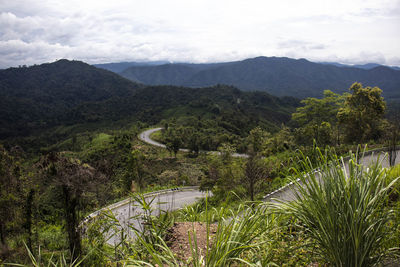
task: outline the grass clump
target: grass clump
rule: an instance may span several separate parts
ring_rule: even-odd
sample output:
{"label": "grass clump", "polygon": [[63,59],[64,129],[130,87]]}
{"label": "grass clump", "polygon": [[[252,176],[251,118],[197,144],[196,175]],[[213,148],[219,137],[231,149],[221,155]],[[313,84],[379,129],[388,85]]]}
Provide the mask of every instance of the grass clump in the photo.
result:
{"label": "grass clump", "polygon": [[391,234],[389,226],[394,214],[393,210],[386,205],[391,188],[397,181],[397,177],[387,184],[387,172],[381,167],[379,159],[367,167],[357,163],[359,155],[355,154],[350,156],[350,160],[346,162],[331,151],[322,152],[318,150],[318,160],[320,167],[316,169],[307,157],[303,162],[303,168],[305,172],[296,183],[295,201],[287,203],[281,203],[279,208],[298,219],[305,228],[307,234],[313,242],[315,252],[319,257],[320,261],[325,261],[335,266],[371,266],[383,262],[390,249],[384,246],[384,242]]}

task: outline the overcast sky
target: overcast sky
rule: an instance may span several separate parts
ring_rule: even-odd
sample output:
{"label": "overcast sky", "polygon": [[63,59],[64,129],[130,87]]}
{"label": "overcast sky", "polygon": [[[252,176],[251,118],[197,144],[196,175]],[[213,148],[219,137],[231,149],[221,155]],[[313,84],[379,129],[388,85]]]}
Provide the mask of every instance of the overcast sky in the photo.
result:
{"label": "overcast sky", "polygon": [[63,0],[0,0],[0,69],[12,66],[37,64],[63,58],[80,60],[90,63],[167,60],[174,62],[216,62],[238,60],[259,56],[284,56],[294,58],[304,58],[314,61],[332,61],[351,64],[371,62],[400,66],[400,0],[336,0],[332,1],[316,0],[240,0],[197,0]]}

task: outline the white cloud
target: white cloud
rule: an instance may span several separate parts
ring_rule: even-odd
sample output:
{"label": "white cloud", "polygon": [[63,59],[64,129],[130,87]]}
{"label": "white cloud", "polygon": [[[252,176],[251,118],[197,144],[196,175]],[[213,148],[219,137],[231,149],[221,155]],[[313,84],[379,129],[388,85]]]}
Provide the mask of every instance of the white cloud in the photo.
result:
{"label": "white cloud", "polygon": [[339,0],[333,1],[309,0],[299,1],[283,0],[279,1],[255,0],[244,1],[240,0],[147,0],[80,1],[32,0],[0,0],[0,68],[4,67],[45,62],[61,58],[68,58],[81,60],[91,63],[138,60],[159,60],[204,62],[236,60],[260,55],[301,57],[320,61],[324,60],[357,63],[372,61],[394,65],[398,64],[400,41],[399,31],[400,19],[400,0]]}

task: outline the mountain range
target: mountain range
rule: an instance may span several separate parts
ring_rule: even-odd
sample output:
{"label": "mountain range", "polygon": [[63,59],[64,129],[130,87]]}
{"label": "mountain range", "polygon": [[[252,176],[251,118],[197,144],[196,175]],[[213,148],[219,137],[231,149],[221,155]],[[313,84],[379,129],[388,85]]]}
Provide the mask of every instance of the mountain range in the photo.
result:
{"label": "mountain range", "polygon": [[144,86],[128,80],[112,72],[95,67],[79,61],[60,60],[55,62],[30,67],[12,68],[0,71],[0,140],[20,136],[27,136],[60,126],[66,126],[96,124],[116,124],[121,121],[120,126],[128,123],[141,121],[152,125],[158,123],[163,119],[193,116],[212,119],[241,133],[259,125],[270,129],[279,128],[280,124],[290,120],[290,115],[299,105],[299,100],[291,97],[276,97],[263,92],[245,92],[233,87],[223,85],[204,88],[193,88],[170,86]]}
{"label": "mountain range", "polygon": [[139,63],[130,66],[118,73],[122,76],[136,82],[148,85],[170,85],[192,87],[206,87],[221,84],[231,85],[246,91],[264,91],[277,96],[294,96],[299,98],[312,97],[320,97],[326,88],[338,93],[345,92],[355,82],[361,82],[365,86],[378,86],[383,90],[383,94],[386,98],[395,99],[400,98],[400,70],[385,66],[371,64],[355,66],[349,66],[336,63],[316,63],[303,59],[293,59],[281,57],[258,57],[240,61],[208,64],[191,64],[187,63],[149,64],[144,65]]}
{"label": "mountain range", "polygon": [[357,64],[352,65],[339,63],[335,62],[319,62],[319,63],[328,65],[332,65],[340,67],[351,67],[364,69],[368,70],[377,67],[388,67],[395,70],[400,70],[400,67],[394,66],[388,66],[380,64],[375,63]]}

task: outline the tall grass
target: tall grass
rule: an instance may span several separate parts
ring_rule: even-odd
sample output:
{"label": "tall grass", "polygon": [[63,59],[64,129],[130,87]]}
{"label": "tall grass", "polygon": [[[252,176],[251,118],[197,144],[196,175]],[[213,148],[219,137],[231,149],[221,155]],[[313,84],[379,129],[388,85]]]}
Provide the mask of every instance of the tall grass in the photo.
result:
{"label": "tall grass", "polygon": [[[259,243],[256,239],[269,225],[265,225],[266,220],[265,209],[260,209],[254,206],[240,205],[236,210],[231,210],[230,215],[220,220],[215,235],[210,234],[209,226],[213,216],[208,207],[206,202],[206,207],[204,211],[200,211],[200,209],[190,209],[190,214],[189,219],[197,218],[199,216],[205,216],[207,228],[207,240],[213,240],[207,243],[205,253],[201,253],[197,245],[196,232],[188,233],[189,240],[189,244],[191,248],[191,257],[186,261],[174,254],[163,239],[163,235],[158,231],[152,230],[156,224],[148,229],[147,235],[152,235],[151,239],[140,234],[138,235],[137,244],[130,247],[133,256],[130,257],[123,263],[132,266],[216,266],[229,266],[234,263],[236,264],[259,266],[251,262],[252,259],[246,259],[245,254],[252,250],[259,248]],[[137,250],[139,246],[146,252]],[[196,210],[202,215],[196,215]],[[158,241],[154,242],[155,238]]]}
{"label": "tall grass", "polygon": [[206,266],[228,266],[236,262],[241,262],[251,266],[251,262],[244,259],[241,256],[250,250],[256,249],[259,247],[259,243],[255,242],[257,237],[268,227],[262,224],[268,221],[266,220],[264,210],[258,208],[241,205],[236,211],[231,214],[232,217],[228,219],[223,219],[218,225],[217,231],[213,241],[212,247],[211,247],[206,256]]}
{"label": "tall grass", "polygon": [[379,159],[368,167],[357,164],[359,155],[352,154],[347,164],[342,158],[338,158],[334,152],[328,150],[323,152],[318,150],[317,158],[321,165],[316,171],[308,157],[304,159],[302,169],[306,170],[304,175],[300,175],[300,181],[296,181],[295,201],[288,203],[281,203],[278,208],[296,218],[306,227],[306,232],[314,242],[316,252],[320,258],[335,266],[371,266],[381,262],[389,251],[383,245],[385,239],[392,234],[388,224],[393,217],[393,211],[386,205],[390,189],[397,179],[393,180],[390,184],[386,183],[386,171],[381,167]]}
{"label": "tall grass", "polygon": [[21,266],[26,267],[30,266],[39,267],[76,267],[81,266],[82,262],[84,261],[86,257],[82,258],[83,259],[68,260],[65,254],[61,254],[58,259],[56,256],[55,258],[53,253],[49,259],[43,259],[41,249],[40,251],[40,247],[36,256],[34,255],[33,254],[25,244],[26,249],[28,253],[29,258],[31,262],[30,264],[5,263],[5,266]]}

